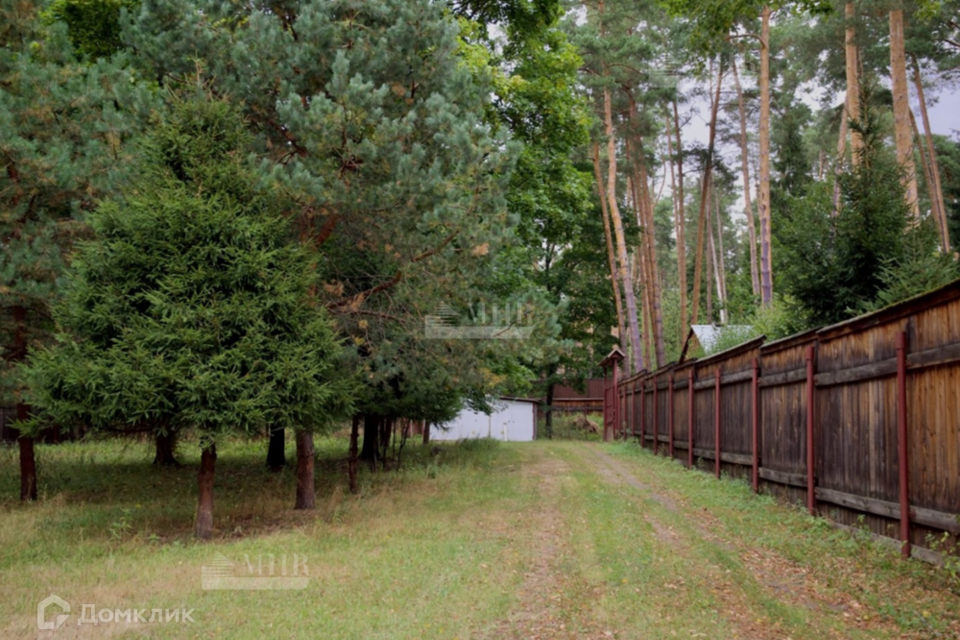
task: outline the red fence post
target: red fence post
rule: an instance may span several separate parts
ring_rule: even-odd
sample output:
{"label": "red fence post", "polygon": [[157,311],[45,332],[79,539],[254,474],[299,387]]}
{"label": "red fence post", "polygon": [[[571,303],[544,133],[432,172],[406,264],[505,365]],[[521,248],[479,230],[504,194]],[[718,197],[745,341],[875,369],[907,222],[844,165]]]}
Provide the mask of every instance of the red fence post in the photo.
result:
{"label": "red fence post", "polygon": [[658,411],[658,404],[657,400],[658,390],[658,381],[657,376],[654,376],[653,381],[653,451],[654,455],[658,455],[658,448],[659,442],[658,438],[659,434]]}
{"label": "red fence post", "polygon": [[810,515],[815,515],[816,509],[814,465],[814,426],[815,404],[815,380],[814,367],[815,349],[814,345],[809,345],[806,350],[807,386],[806,392],[807,410],[806,440],[807,450],[807,505]]}
{"label": "red fence post", "polygon": [[641,405],[640,410],[640,442],[641,448],[645,448],[645,407],[646,383],[644,379],[640,379],[640,401]]}
{"label": "red fence post", "polygon": [[754,492],[757,493],[759,489],[759,379],[759,361],[755,357],[752,362],[752,472],[752,487]]}
{"label": "red fence post", "polygon": [[717,478],[721,478],[721,371],[718,365],[715,375],[715,469]]}
{"label": "red fence post", "polygon": [[630,411],[628,396],[628,388],[625,387],[623,393],[622,408],[623,406],[619,435],[620,439],[625,439],[630,416]]}
{"label": "red fence post", "polygon": [[620,390],[618,387],[617,392],[617,405],[619,408],[617,411],[617,428],[614,434],[617,440],[621,439],[623,436],[623,424],[627,417],[627,392],[626,388]]}
{"label": "red fence post", "polygon": [[897,364],[897,411],[898,445],[899,487],[901,552],[904,558],[910,558],[911,547],[909,537],[910,531],[908,469],[908,441],[906,395],[906,346],[907,336],[905,332],[900,332],[897,336],[896,350]]}
{"label": "red fence post", "polygon": [[691,367],[688,377],[688,468],[692,468],[694,463],[694,373],[695,367]]}
{"label": "red fence post", "polygon": [[672,370],[669,377],[668,406],[668,446],[669,456],[673,459],[674,451],[674,375]]}

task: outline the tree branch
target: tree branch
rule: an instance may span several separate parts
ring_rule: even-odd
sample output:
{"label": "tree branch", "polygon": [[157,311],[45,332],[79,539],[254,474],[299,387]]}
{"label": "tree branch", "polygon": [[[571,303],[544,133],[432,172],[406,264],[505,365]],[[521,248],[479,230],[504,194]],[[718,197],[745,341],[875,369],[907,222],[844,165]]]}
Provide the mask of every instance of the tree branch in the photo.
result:
{"label": "tree branch", "polygon": [[[404,270],[400,268],[392,278],[372,288],[353,295],[348,298],[331,303],[327,305],[327,309],[331,311],[345,307],[349,307],[351,311],[356,311],[363,302],[371,296],[391,288],[400,282],[403,276]],[[418,255],[411,260],[409,264],[415,264],[424,260],[442,251],[454,238],[459,232],[455,231],[450,234],[437,246]]]}

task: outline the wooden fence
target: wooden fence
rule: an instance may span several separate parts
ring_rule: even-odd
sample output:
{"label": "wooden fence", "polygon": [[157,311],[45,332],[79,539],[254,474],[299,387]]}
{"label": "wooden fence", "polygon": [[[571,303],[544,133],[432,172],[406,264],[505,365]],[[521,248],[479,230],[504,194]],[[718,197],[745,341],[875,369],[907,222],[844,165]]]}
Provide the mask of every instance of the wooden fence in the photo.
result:
{"label": "wooden fence", "polygon": [[584,391],[580,392],[572,387],[564,385],[555,385],[552,406],[554,411],[567,412],[600,412],[603,408],[605,382],[603,378],[584,379]]}
{"label": "wooden fence", "polygon": [[948,544],[957,544],[960,534],[960,281],[900,304],[850,321],[768,343],[761,337],[721,353],[624,378],[618,385],[616,413],[620,434],[638,437],[643,446],[715,473],[748,478],[755,491],[764,490],[847,526],[865,526],[876,535],[900,540],[903,553],[935,561],[938,556],[930,551],[929,538],[948,534]]}

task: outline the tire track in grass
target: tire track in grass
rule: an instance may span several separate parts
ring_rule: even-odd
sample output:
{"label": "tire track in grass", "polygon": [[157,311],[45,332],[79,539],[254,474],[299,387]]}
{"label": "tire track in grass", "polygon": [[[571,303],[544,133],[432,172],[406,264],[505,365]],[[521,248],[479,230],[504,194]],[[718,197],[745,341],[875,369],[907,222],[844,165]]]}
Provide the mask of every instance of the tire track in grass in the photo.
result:
{"label": "tire track in grass", "polygon": [[868,611],[853,595],[829,589],[817,577],[814,571],[789,560],[776,552],[730,532],[722,520],[706,510],[692,505],[682,496],[638,480],[633,469],[617,458],[597,448],[591,450],[602,469],[599,475],[649,493],[657,503],[681,507],[664,509],[683,524],[712,558],[705,566],[701,561],[698,566],[707,567],[717,586],[716,593],[724,603],[728,613],[750,637],[775,638],[834,638],[839,639],[877,637],[920,638],[912,633],[903,634],[899,626]]}
{"label": "tire track in grass", "polygon": [[[838,630],[835,624],[824,624],[823,612],[836,610],[837,602],[821,593],[806,571],[764,549],[763,563],[755,561],[762,556],[741,540],[728,536],[718,520],[706,512],[692,511],[682,498],[639,479],[634,471],[621,461],[596,447],[590,447],[597,474],[608,483],[632,488],[660,507],[665,522],[672,520],[680,527],[671,527],[649,509],[644,515],[664,542],[680,540],[682,544],[675,544],[676,552],[684,557],[684,564],[690,573],[698,574],[718,603],[718,613],[728,621],[738,638],[751,639],[798,637],[820,638],[824,637],[845,638],[861,636],[860,629],[840,623],[844,628]],[[635,491],[629,498],[637,499]]]}
{"label": "tire track in grass", "polygon": [[[648,525],[653,533],[658,550],[653,554],[662,566],[659,585],[650,585],[644,590],[655,595],[646,602],[653,610],[660,609],[665,601],[676,605],[677,622],[682,628],[683,637],[753,640],[785,637],[776,628],[769,625],[751,611],[742,593],[731,586],[727,571],[710,559],[698,557],[704,531],[696,521],[687,522],[677,499],[668,493],[661,492],[629,471],[618,461],[596,447],[582,449],[581,461],[607,487],[618,491],[618,496],[634,504],[639,516],[637,526]],[[678,637],[678,630],[661,631],[661,637]],[[679,519],[689,526],[676,527],[672,522]]]}
{"label": "tire track in grass", "polygon": [[565,477],[569,472],[569,466],[554,455],[545,461],[543,449],[537,449],[538,459],[524,463],[522,481],[526,490],[537,493],[539,498],[534,509],[524,515],[524,539],[528,541],[530,555],[517,596],[517,604],[506,617],[496,622],[482,637],[488,640],[585,639],[605,639],[609,637],[594,629],[585,629],[579,620],[573,625],[567,606],[576,598],[576,578],[563,570],[570,552],[568,548],[569,530],[559,507]]}

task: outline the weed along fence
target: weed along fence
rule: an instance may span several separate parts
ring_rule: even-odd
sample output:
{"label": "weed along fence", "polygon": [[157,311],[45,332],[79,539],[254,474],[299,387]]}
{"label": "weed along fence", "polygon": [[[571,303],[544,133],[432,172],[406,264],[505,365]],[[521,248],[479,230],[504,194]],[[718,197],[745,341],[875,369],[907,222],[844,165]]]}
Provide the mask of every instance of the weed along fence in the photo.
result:
{"label": "weed along fence", "polygon": [[903,553],[933,561],[960,538],[960,281],[901,304],[829,327],[766,343],[762,337],[709,357],[686,361],[617,381],[617,402],[608,405],[621,435],[637,437],[644,447],[716,474],[748,478],[755,491],[763,490],[848,527],[866,527],[876,535],[901,541]]}

